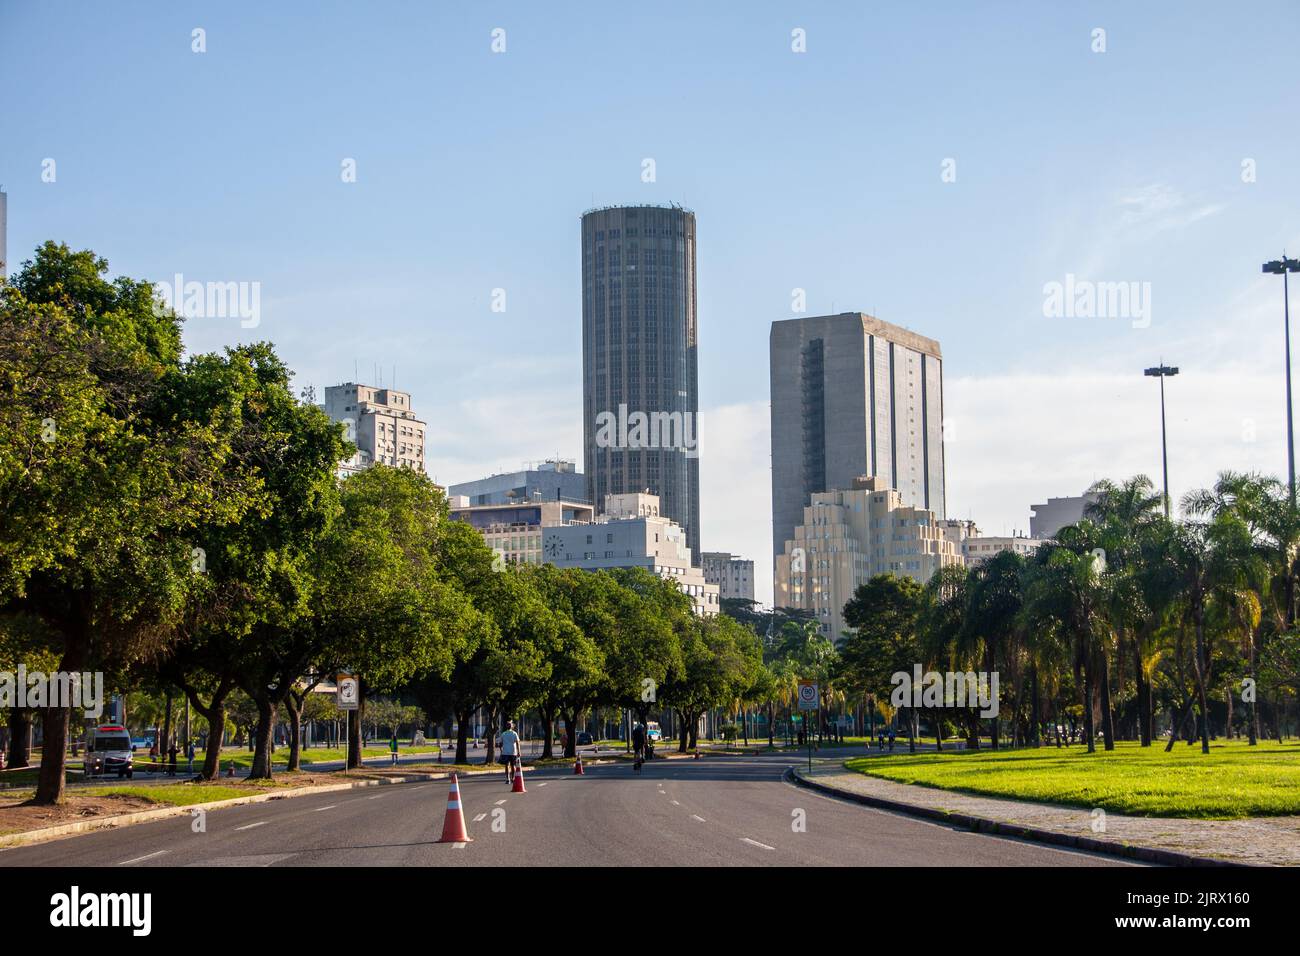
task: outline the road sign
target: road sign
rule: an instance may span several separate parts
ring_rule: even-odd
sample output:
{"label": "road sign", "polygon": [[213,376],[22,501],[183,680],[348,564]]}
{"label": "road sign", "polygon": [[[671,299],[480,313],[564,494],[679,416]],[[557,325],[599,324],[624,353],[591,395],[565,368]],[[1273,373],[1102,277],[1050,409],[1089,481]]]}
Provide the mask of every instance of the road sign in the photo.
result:
{"label": "road sign", "polygon": [[350,711],[359,709],[359,681],[353,674],[341,673],[336,678],[337,694],[337,707],[341,710]]}
{"label": "road sign", "polygon": [[815,681],[807,680],[800,680],[798,690],[798,710],[803,711],[817,710],[819,697],[818,685]]}

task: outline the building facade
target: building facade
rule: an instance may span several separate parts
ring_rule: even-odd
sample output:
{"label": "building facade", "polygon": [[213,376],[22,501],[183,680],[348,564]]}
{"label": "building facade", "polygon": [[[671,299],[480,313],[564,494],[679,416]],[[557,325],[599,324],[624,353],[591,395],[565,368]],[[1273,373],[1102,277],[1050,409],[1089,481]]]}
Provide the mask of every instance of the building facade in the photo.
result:
{"label": "building facade", "polygon": [[346,477],[377,463],[425,472],[425,422],[417,418],[412,410],[409,393],[355,383],[326,387],[324,409],[331,419],[347,426],[347,438],[355,444],[357,452],[339,467],[340,475]]}
{"label": "building facade", "polygon": [[889,573],[926,583],[941,567],[964,564],[960,547],[954,540],[954,526],[938,518],[932,510],[905,505],[901,494],[879,477],[860,476],[852,481],[849,489],[813,493],[801,519],[775,559],[775,606],[813,611],[823,634],[835,641],[844,633],[843,609],[858,587],[877,575]]}
{"label": "building facade", "polygon": [[1099,500],[1099,496],[1090,492],[1079,496],[1056,498],[1048,498],[1047,503],[1031,505],[1030,536],[1039,539],[1054,538],[1060,528],[1077,523],[1082,519],[1088,506]]}
{"label": "building facade", "polygon": [[967,565],[973,567],[984,563],[1001,552],[1012,551],[1026,558],[1030,557],[1044,541],[1038,538],[1019,536],[971,536],[962,541],[962,551]]}
{"label": "building facade", "polygon": [[588,499],[601,508],[608,495],[647,492],[661,499],[664,514],[682,527],[693,556],[699,554],[699,519],[696,270],[696,222],[694,213],[677,206],[630,206],[593,209],[582,216],[582,266],[584,457]]}
{"label": "building facade", "polygon": [[450,485],[448,491],[451,496],[466,496],[472,505],[502,504],[539,500],[586,501],[586,477],[576,471],[575,462],[559,459],[539,463],[533,468],[494,475],[484,478]]}
{"label": "building facade", "polygon": [[661,512],[657,496],[640,493],[606,496],[600,516],[590,523],[575,522],[544,529],[542,537],[543,562],[560,567],[571,567],[589,570],[642,567],[661,577],[675,580],[680,590],[691,598],[695,613],[704,616],[716,615],[720,609],[718,585],[706,581],[702,570],[694,565],[684,529]]}
{"label": "building facade", "polygon": [[548,499],[498,504],[474,504],[468,496],[453,494],[449,496],[450,514],[453,519],[465,521],[480,531],[489,547],[498,554],[503,562],[514,564],[544,564],[542,545],[544,529],[574,523],[589,524],[594,518],[594,509],[586,502]]}
{"label": "building facade", "polygon": [[938,342],[859,312],[772,322],[770,337],[771,440],[774,554],[781,554],[814,494],[851,488],[859,475],[878,477],[886,487],[896,489],[904,506],[928,511],[941,520],[945,515],[942,359]]}
{"label": "building facade", "polygon": [[734,598],[755,601],[754,574],[754,561],[743,559],[726,552],[703,552],[701,565],[706,581],[719,586],[719,595],[721,599]]}

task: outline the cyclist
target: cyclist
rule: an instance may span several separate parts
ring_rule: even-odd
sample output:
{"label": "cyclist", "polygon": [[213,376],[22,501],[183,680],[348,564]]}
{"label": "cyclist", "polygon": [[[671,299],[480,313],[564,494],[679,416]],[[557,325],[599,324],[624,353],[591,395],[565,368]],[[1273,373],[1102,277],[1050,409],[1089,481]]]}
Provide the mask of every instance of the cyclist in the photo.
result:
{"label": "cyclist", "polygon": [[632,741],[634,753],[634,769],[639,772],[645,759],[646,737],[646,732],[644,727],[639,723],[635,725],[632,734]]}
{"label": "cyclist", "polygon": [[514,720],[508,720],[505,729],[501,734],[502,762],[506,765],[507,773],[507,782],[512,784],[515,773],[521,772],[520,755],[520,739],[514,728]]}

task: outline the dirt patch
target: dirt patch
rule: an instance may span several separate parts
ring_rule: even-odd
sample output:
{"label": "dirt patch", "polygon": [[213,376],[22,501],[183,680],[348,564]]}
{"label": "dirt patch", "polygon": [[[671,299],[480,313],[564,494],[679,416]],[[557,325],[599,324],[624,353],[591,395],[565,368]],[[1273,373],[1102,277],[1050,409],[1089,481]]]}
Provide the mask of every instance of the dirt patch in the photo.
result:
{"label": "dirt patch", "polygon": [[0,795],[0,832],[15,832],[56,826],[92,818],[116,815],[154,808],[159,804],[141,797],[103,796],[69,796],[62,805],[54,806],[37,806],[26,803],[31,797],[23,794],[19,799]]}

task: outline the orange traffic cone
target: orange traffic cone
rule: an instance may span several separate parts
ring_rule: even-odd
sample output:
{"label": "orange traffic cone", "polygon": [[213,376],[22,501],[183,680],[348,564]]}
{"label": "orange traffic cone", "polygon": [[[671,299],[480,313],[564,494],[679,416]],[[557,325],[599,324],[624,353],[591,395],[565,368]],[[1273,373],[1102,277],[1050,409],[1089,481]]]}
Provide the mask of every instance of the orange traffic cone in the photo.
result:
{"label": "orange traffic cone", "polygon": [[524,784],[522,764],[515,769],[511,791],[513,793],[525,793],[526,791]]}
{"label": "orange traffic cone", "polygon": [[694,753],[694,758],[692,758],[696,760],[700,759],[700,752],[697,747]]}
{"label": "orange traffic cone", "polygon": [[577,753],[574,768],[574,775],[585,775],[580,753]]}
{"label": "orange traffic cone", "polygon": [[463,843],[472,842],[471,838],[467,835],[464,817],[461,807],[460,793],[456,774],[452,773],[451,782],[443,830],[439,843]]}

